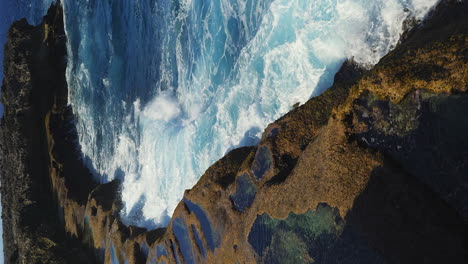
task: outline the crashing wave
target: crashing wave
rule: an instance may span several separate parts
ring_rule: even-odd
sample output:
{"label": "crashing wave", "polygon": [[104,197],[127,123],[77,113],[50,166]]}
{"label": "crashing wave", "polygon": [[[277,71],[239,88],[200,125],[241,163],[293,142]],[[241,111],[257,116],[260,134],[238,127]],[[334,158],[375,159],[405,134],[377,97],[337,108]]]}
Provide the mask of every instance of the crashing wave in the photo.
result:
{"label": "crashing wave", "polygon": [[353,0],[179,0],[99,1],[65,0],[64,5],[69,54],[67,77],[70,88],[70,100],[76,115],[80,143],[84,154],[104,182],[118,177],[124,181],[122,196],[126,208],[122,214],[128,223],[149,226],[166,225],[185,189],[191,188],[207,168],[233,147],[255,144],[265,126],[287,112],[298,102],[302,103],[319,94],[331,85],[335,74],[345,59],[352,57],[359,63],[373,65],[397,44],[405,20],[410,17],[421,19],[438,0],[381,0],[377,1]]}

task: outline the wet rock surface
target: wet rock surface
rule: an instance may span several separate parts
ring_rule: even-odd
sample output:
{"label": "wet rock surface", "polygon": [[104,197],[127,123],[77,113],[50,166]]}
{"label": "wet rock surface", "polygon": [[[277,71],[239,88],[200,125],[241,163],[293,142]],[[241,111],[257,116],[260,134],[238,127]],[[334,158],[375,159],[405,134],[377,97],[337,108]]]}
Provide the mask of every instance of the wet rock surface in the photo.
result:
{"label": "wet rock surface", "polygon": [[365,70],[351,61],[344,63],[332,87],[321,95],[296,108],[267,127],[258,146],[233,150],[207,170],[196,185],[186,192],[167,228],[150,230],[124,225],[118,216],[122,206],[119,193],[121,186],[118,180],[105,184],[96,183],[91,172],[83,165],[72,122],[72,109],[68,108],[64,68],[65,54],[62,17],[52,8],[44,23],[35,29],[24,21],[16,23],[11,29],[5,55],[5,79],[2,94],[6,112],[0,130],[2,187],[5,251],[9,263],[92,263],[93,258],[105,263],[253,263],[468,263],[468,213],[468,126],[465,118],[468,113],[467,72],[468,36],[467,1],[442,1],[425,22],[406,32],[398,46],[371,69]]}
{"label": "wet rock surface", "polygon": [[238,211],[243,212],[250,207],[254,200],[256,195],[257,190],[255,185],[250,178],[249,174],[245,173],[237,178],[237,182],[236,191],[231,197],[234,206]]}

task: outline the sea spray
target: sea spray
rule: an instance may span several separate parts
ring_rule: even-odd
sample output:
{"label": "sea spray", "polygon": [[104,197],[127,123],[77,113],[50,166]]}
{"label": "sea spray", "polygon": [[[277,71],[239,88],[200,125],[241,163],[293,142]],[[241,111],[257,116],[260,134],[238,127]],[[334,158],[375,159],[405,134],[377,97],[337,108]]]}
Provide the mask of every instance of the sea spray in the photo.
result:
{"label": "sea spray", "polygon": [[70,89],[70,100],[76,115],[80,142],[84,155],[104,181],[118,177],[124,181],[122,196],[125,206],[122,215],[127,223],[154,227],[166,225],[185,190],[192,187],[208,167],[234,147],[256,143],[266,125],[288,112],[296,102],[302,103],[319,94],[331,85],[335,74],[345,59],[352,57],[361,64],[373,65],[397,44],[404,20],[413,16],[420,20],[437,0],[389,0],[385,1],[345,0],[179,0],[100,1],[64,0],[69,54],[67,77]]}

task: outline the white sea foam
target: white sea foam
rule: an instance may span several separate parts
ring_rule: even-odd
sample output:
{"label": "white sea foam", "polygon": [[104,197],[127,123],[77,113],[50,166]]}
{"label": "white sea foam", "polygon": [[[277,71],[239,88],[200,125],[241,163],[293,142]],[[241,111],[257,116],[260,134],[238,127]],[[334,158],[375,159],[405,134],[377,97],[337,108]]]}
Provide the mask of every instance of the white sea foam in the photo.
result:
{"label": "white sea foam", "polygon": [[83,152],[105,181],[120,176],[124,181],[122,197],[126,206],[122,214],[128,223],[150,226],[165,225],[186,189],[191,188],[207,168],[233,147],[256,143],[266,125],[288,112],[296,102],[303,103],[330,86],[334,75],[344,60],[351,57],[365,65],[373,65],[397,44],[402,28],[403,21],[411,15],[421,19],[438,0],[331,0],[209,1],[191,0],[183,1],[177,10],[169,0],[151,1],[137,1],[133,4],[77,1],[65,0],[66,14],[77,16],[66,23],[70,58],[67,76],[70,87],[70,99],[78,119],[77,125]]}
{"label": "white sea foam", "polygon": [[181,112],[180,107],[176,99],[172,97],[166,92],[162,92],[154,98],[146,107],[143,112],[143,115],[148,118],[154,120],[162,120],[166,122],[172,120],[178,116]]}

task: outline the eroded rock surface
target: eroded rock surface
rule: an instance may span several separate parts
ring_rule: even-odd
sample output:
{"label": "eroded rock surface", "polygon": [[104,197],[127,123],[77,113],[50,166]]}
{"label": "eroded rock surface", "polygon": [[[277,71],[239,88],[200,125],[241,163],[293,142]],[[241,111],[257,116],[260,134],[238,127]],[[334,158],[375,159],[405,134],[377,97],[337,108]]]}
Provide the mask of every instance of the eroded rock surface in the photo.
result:
{"label": "eroded rock surface", "polygon": [[0,127],[0,164],[1,180],[3,232],[5,263],[95,263],[94,254],[78,240],[67,235],[57,201],[52,189],[49,167],[50,162],[48,152],[45,119],[53,105],[66,105],[66,83],[65,79],[66,53],[62,12],[60,6],[52,6],[44,19],[43,23],[36,27],[29,26],[25,19],[14,23],[8,33],[8,40],[5,47],[4,70],[4,78],[2,86],[2,100],[5,110]]}
{"label": "eroded rock surface", "polygon": [[[371,69],[365,70],[351,61],[346,62],[335,78],[334,85],[323,94],[298,107],[267,127],[258,146],[236,149],[209,168],[194,187],[186,192],[167,229],[147,230],[122,224],[119,215],[122,205],[119,194],[120,184],[118,180],[105,184],[96,184],[91,174],[82,164],[72,123],[72,111],[67,105],[63,66],[56,56],[43,56],[40,47],[59,53],[62,60],[65,51],[58,37],[60,22],[52,23],[50,15],[40,27],[32,28],[23,21],[15,24],[10,32],[7,54],[3,99],[6,112],[1,131],[2,155],[2,198],[5,226],[13,227],[4,234],[7,247],[5,253],[12,262],[30,257],[25,249],[30,247],[42,250],[38,256],[54,256],[55,249],[70,249],[67,243],[48,234],[46,227],[57,226],[65,230],[70,241],[80,241],[84,248],[93,248],[94,256],[104,263],[233,263],[467,263],[468,245],[468,120],[468,86],[468,21],[465,16],[468,11],[467,1],[446,0],[441,2],[425,21],[406,33],[398,46]],[[50,75],[49,81],[36,81],[33,58],[44,58],[41,65],[62,65]],[[34,221],[24,221],[31,215],[39,217]],[[52,212],[54,201],[61,210]],[[39,242],[43,237],[54,243]],[[48,96],[31,97],[34,93]],[[37,263],[49,263],[42,258]],[[46,39],[42,44],[35,39]]]}

